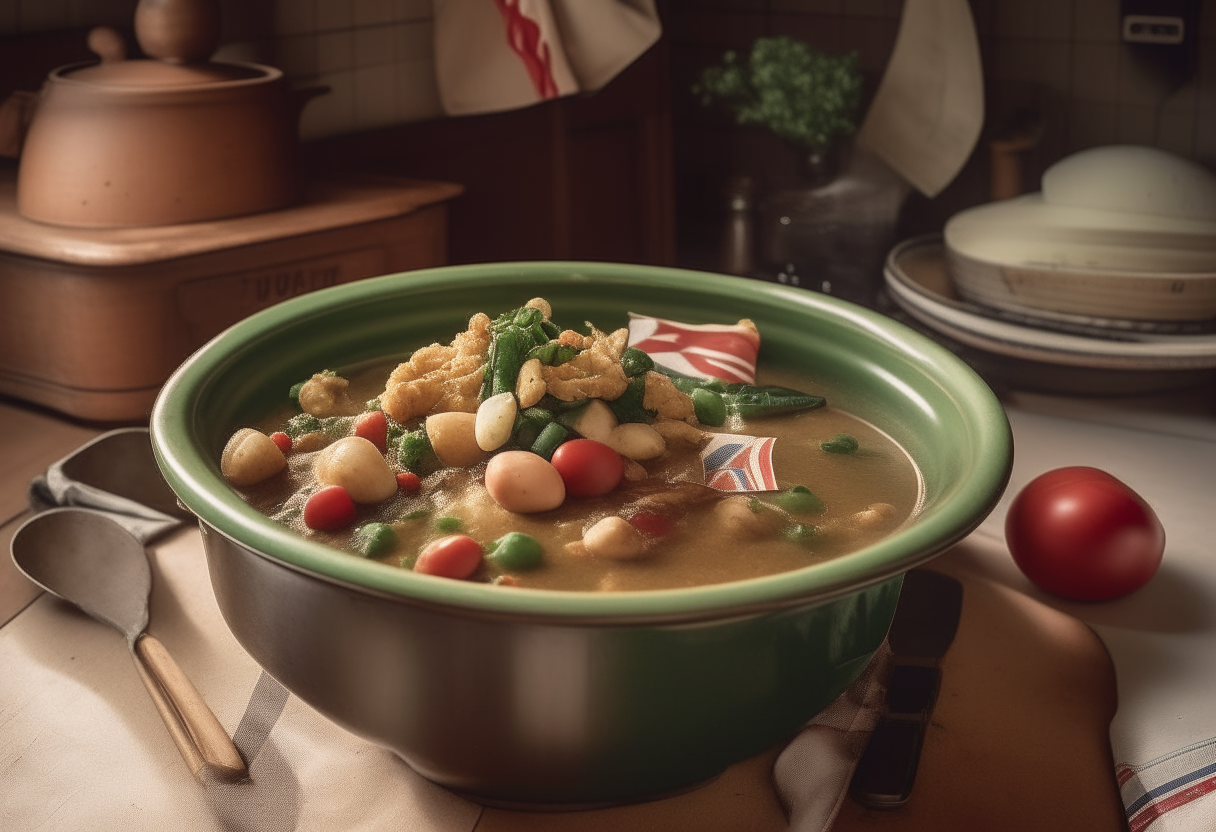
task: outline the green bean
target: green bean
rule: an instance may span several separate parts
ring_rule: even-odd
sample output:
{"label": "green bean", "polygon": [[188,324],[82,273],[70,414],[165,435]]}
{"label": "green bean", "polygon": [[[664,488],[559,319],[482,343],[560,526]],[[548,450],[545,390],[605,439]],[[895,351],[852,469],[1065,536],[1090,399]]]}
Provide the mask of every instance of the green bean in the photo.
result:
{"label": "green bean", "polygon": [[619,422],[639,422],[648,423],[653,422],[657,412],[644,407],[645,385],[645,377],[639,376],[629,380],[627,387],[624,393],[615,400],[606,402],[617,418]]}
{"label": "green bean", "polygon": [[550,461],[554,452],[568,437],[568,430],[558,422],[554,421],[545,426],[531,447],[531,451]]}
{"label": "green bean", "polygon": [[522,447],[530,448],[546,425],[554,420],[553,412],[545,408],[539,407],[532,407],[522,410],[517,414],[512,434],[515,442]]}
{"label": "green bean", "polygon": [[825,398],[774,385],[758,386],[745,383],[726,383],[720,380],[706,380],[659,368],[665,374],[669,376],[676,388],[691,396],[698,390],[704,390],[721,395],[728,414],[746,419],[776,416],[821,407],[827,403]]}
{"label": "green bean", "polygon": [[626,376],[633,378],[653,369],[655,365],[650,355],[638,348],[626,348],[621,358],[621,366]]}
{"label": "green bean", "polygon": [[538,359],[543,365],[554,366],[563,364],[571,360],[578,354],[578,350],[571,346],[563,345],[555,341],[550,341],[530,349],[525,360]]}

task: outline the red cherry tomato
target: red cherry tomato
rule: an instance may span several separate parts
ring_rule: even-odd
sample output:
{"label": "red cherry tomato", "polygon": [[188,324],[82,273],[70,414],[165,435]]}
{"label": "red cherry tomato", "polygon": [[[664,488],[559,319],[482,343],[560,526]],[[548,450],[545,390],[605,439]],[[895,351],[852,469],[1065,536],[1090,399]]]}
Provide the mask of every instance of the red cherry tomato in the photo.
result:
{"label": "red cherry tomato", "polygon": [[1152,508],[1124,483],[1103,471],[1087,467],[1069,467],[1049,471],[1027,484],[1010,505],[1005,527],[1006,539],[1014,560],[1031,581],[1046,592],[1071,600],[1088,601],[1114,600],[1141,588],[1155,574],[1164,553],[1165,532]]}
{"label": "red cherry tomato", "polygon": [[674,525],[674,521],[669,516],[651,512],[638,512],[629,518],[629,523],[643,533],[656,537],[661,537],[670,533]]}
{"label": "red cherry tomato", "polygon": [[406,471],[395,474],[399,490],[410,492],[417,492],[420,488],[420,479],[418,475],[412,472]]}
{"label": "red cherry tomato", "polygon": [[269,438],[272,440],[284,455],[290,452],[292,445],[292,441],[289,435],[281,431],[272,433]]}
{"label": "red cherry tomato", "polygon": [[387,448],[387,420],[385,414],[381,411],[370,411],[359,416],[354,425],[354,435],[367,439],[373,443],[381,453],[385,453]]}
{"label": "red cherry tomato", "polygon": [[357,511],[355,504],[346,489],[339,485],[331,485],[319,490],[309,497],[304,506],[303,519],[306,526],[312,530],[331,531],[347,527],[356,519]]}
{"label": "red cherry tomato", "polygon": [[606,444],[590,439],[581,438],[565,442],[554,451],[551,462],[561,476],[568,495],[579,497],[599,496],[610,492],[618,485],[623,476],[624,464],[621,455]]}
{"label": "red cherry tomato", "polygon": [[433,541],[423,548],[415,562],[413,570],[420,573],[457,579],[469,578],[481,564],[483,553],[481,545],[474,539],[465,535],[455,534],[443,537]]}

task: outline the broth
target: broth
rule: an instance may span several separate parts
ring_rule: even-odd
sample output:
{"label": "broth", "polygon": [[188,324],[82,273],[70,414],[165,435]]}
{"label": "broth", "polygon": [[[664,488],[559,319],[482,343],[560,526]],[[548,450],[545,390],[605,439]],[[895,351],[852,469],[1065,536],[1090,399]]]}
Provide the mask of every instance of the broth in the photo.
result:
{"label": "broth", "polygon": [[[781,490],[803,485],[822,501],[822,511],[788,514],[777,506],[783,492],[722,493],[702,485],[702,462],[697,448],[676,443],[661,458],[639,462],[648,475],[641,481],[624,481],[606,496],[568,497],[557,509],[531,514],[506,511],[490,498],[484,485],[485,462],[466,468],[441,468],[422,477],[420,491],[402,492],[375,506],[359,506],[355,524],[342,531],[315,531],[304,526],[300,511],[307,496],[318,487],[312,470],[317,451],[290,453],[286,470],[262,483],[241,490],[252,506],[305,535],[349,552],[354,546],[354,529],[369,521],[390,524],[395,534],[393,546],[374,558],[405,569],[428,542],[456,530],[486,544],[509,532],[522,532],[542,542],[545,557],[537,568],[505,572],[483,562],[473,580],[500,581],[533,588],[592,591],[673,588],[733,581],[792,570],[854,551],[887,536],[916,513],[921,493],[919,474],[905,451],[881,430],[830,405],[833,391],[804,379],[761,369],[757,383],[780,385],[826,397],[827,406],[790,415],[730,421],[713,432],[775,437],[773,467]],[[586,529],[609,514],[628,516],[640,512],[662,515],[672,523],[644,558],[622,560],[591,557],[579,543]],[[351,398],[362,401],[377,396],[397,361],[364,367],[349,374]],[[771,522],[758,534],[721,520],[724,501],[746,501],[748,510]],[[858,448],[854,453],[825,453],[820,444],[842,433],[857,438]],[[268,417],[258,428],[267,433],[279,430],[297,410],[287,408]],[[789,539],[789,529],[807,529],[809,537]]]}

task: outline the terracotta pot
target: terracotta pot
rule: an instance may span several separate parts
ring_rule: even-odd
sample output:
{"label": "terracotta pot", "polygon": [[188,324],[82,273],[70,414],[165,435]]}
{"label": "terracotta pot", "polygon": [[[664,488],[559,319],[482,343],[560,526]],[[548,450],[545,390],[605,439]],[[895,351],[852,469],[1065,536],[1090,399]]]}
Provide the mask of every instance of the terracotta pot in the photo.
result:
{"label": "terracotta pot", "polygon": [[301,197],[301,182],[296,170],[297,120],[302,102],[292,95],[280,70],[255,64],[213,63],[178,65],[149,60],[122,60],[62,67],[52,72],[44,85],[22,149],[17,182],[18,210],[29,219],[70,226],[135,226],[177,224],[263,211],[289,205]]}

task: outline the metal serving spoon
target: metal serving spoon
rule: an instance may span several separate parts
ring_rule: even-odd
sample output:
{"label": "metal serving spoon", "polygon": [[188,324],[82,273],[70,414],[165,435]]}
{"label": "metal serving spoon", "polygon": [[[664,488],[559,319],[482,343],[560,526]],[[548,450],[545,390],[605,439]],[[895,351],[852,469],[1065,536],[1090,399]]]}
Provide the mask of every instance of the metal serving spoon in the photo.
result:
{"label": "metal serving spoon", "polygon": [[18,568],[36,584],[124,634],[141,677],[173,739],[194,775],[201,777],[205,772],[225,781],[246,777],[246,765],[222,725],[161,643],[145,632],[148,622],[148,600],[151,587],[151,570],[144,546],[117,522],[97,512],[76,508],[56,508],[34,516],[17,530],[11,542],[12,559]]}

